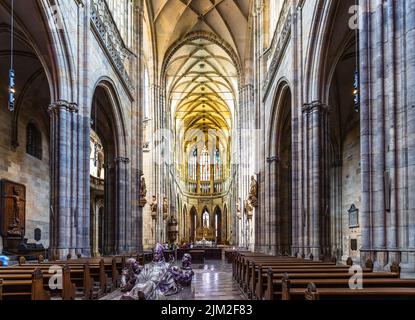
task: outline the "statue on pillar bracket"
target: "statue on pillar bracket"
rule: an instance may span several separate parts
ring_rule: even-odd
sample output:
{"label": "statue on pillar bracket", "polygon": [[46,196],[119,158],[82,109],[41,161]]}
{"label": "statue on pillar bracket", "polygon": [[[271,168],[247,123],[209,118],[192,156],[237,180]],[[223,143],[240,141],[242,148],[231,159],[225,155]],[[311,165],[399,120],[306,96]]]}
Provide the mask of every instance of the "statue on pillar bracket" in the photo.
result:
{"label": "statue on pillar bracket", "polygon": [[169,216],[168,211],[169,205],[167,197],[164,197],[163,204],[163,219],[166,220],[167,220],[168,216]]}
{"label": "statue on pillar bracket", "polygon": [[236,205],[236,209],[237,213],[236,214],[238,219],[240,220],[242,219],[241,208],[241,198],[239,198]]}
{"label": "statue on pillar bracket", "polygon": [[258,183],[254,176],[251,177],[250,191],[248,199],[250,203],[253,207],[258,207]]}
{"label": "statue on pillar bracket", "polygon": [[151,210],[151,215],[153,220],[157,220],[157,212],[158,208],[157,197],[154,195],[153,194],[152,201],[152,202],[150,206]]}
{"label": "statue on pillar bracket", "polygon": [[141,173],[140,186],[140,193],[139,206],[144,208],[147,203],[146,196],[147,196],[147,192],[146,181],[144,176],[145,175]]}

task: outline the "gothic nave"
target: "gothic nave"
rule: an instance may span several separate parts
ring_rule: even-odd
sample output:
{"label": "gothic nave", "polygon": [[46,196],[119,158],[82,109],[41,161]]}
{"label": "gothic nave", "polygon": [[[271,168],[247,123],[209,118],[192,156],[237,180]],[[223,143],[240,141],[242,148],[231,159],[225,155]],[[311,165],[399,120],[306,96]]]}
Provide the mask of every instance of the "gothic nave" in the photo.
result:
{"label": "gothic nave", "polygon": [[[185,259],[188,252],[195,266],[194,298],[262,299],[251,286],[249,270],[239,278],[238,263],[252,264],[262,281],[262,264],[271,267],[263,272],[264,279],[288,266],[297,270],[314,264],[315,269],[336,268],[339,274],[348,266],[390,275],[399,269],[396,284],[415,288],[415,240],[415,8],[414,0],[0,0],[0,257],[0,286],[4,277],[3,294],[6,300],[8,284],[1,268],[40,259],[46,263],[74,260],[69,265],[89,261],[92,277],[101,262],[116,269],[121,262],[120,277],[134,255],[144,263],[153,256],[174,252],[175,260]],[[120,298],[114,271],[108,299]],[[273,298],[272,287],[263,293]],[[375,287],[385,279],[372,279]],[[415,289],[408,290],[407,297],[415,296]]]}

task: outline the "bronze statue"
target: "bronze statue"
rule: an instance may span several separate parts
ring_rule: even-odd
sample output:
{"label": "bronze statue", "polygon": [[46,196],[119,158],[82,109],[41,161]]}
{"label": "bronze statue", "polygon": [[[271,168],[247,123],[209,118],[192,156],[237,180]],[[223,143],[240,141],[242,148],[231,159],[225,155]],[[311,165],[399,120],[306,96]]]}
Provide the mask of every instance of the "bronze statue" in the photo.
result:
{"label": "bronze statue", "polygon": [[180,288],[177,286],[176,281],[172,272],[172,267],[170,263],[165,262],[163,245],[158,244],[157,245],[153,252],[153,261],[150,263],[145,265],[136,280],[136,283],[132,290],[122,296],[121,300],[165,300],[167,296],[173,295],[179,292]]}
{"label": "bronze statue", "polygon": [[190,254],[187,253],[183,255],[182,261],[182,265],[179,269],[179,267],[174,267],[172,268],[172,272],[176,281],[177,284],[181,287],[186,287],[190,286],[194,275],[194,271],[192,269],[192,258]]}
{"label": "bronze statue", "polygon": [[122,270],[121,283],[121,291],[124,292],[128,292],[132,290],[136,283],[138,277],[142,269],[142,268],[139,264],[136,259],[131,258],[126,261],[126,267]]}

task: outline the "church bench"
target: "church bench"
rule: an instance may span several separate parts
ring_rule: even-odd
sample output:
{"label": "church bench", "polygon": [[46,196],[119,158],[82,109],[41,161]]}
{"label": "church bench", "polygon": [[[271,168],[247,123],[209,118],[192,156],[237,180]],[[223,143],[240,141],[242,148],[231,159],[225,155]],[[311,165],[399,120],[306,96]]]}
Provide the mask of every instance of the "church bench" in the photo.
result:
{"label": "church bench", "polygon": [[[268,272],[266,283],[260,286],[258,282],[255,293],[258,299],[273,300],[277,296],[281,296],[282,292],[283,279],[289,278],[291,281],[296,280],[305,280],[309,282],[317,279],[324,280],[349,280],[353,276],[349,272],[327,273],[314,273],[309,271],[305,271],[302,273],[284,272],[286,273],[276,273],[270,268]],[[363,272],[363,278],[365,282],[368,279],[399,279],[400,273],[393,268],[391,272]]]}
{"label": "church bench", "polygon": [[329,262],[304,261],[300,260],[296,261],[292,261],[282,260],[266,261],[259,259],[248,259],[244,268],[244,272],[242,282],[249,287],[254,288],[254,285],[249,284],[255,284],[259,276],[259,270],[262,269],[262,273],[266,274],[267,270],[271,267],[276,269],[281,268],[291,268],[296,269],[315,268],[319,267],[324,268],[328,268],[333,269],[338,267],[335,263]]}
{"label": "church bench", "polygon": [[[68,268],[70,276],[70,282],[77,288],[82,291],[82,295],[84,299],[92,299],[94,296],[99,297],[105,294],[102,290],[102,283],[100,279],[103,277],[102,272],[103,265],[99,264],[90,264],[89,261],[78,263],[74,263],[66,261],[56,261],[54,262],[48,262],[37,264],[26,264],[12,267],[13,270],[21,270],[19,271],[30,270],[33,268],[37,268],[41,269],[45,276],[53,276],[51,267],[58,266],[64,268],[62,269]],[[94,281],[96,281],[100,284],[97,292],[94,291]],[[70,297],[66,300],[72,300],[72,293],[70,293]],[[75,297],[76,295],[76,289],[75,291]]]}
{"label": "church bench", "polygon": [[29,273],[20,275],[16,275],[12,278],[5,276],[0,274],[0,300],[50,300],[50,294],[45,289],[43,285],[44,280],[41,272],[38,270],[31,274]]}
{"label": "church bench", "polygon": [[[260,298],[262,295],[263,289],[267,284],[266,280],[268,275],[268,271],[270,268],[273,272],[281,274],[285,272],[296,273],[321,273],[330,274],[335,273],[344,272],[348,273],[349,267],[336,266],[336,265],[322,263],[320,264],[315,264],[311,265],[303,264],[286,264],[276,265],[270,266],[269,264],[265,265],[261,265],[255,264],[251,265],[250,269],[251,271],[247,274],[247,278],[245,280],[248,286],[247,290],[250,291],[250,294],[257,295],[258,292]],[[363,269],[364,272],[372,272],[372,269]]]}
{"label": "church bench", "polygon": [[25,270],[17,270],[6,268],[0,268],[0,278],[3,282],[3,297],[9,297],[11,300],[16,299],[28,299],[29,294],[31,291],[30,298],[32,300],[49,300],[52,293],[53,294],[58,293],[62,300],[75,300],[75,286],[71,281],[69,269],[65,268],[62,273],[62,289],[52,290],[49,285],[49,280],[54,275],[46,273],[41,269],[37,268]]}
{"label": "church bench", "polygon": [[252,253],[237,253],[234,262],[234,266],[233,271],[235,275],[236,280],[240,282],[242,275],[245,271],[246,266],[248,261],[266,261],[273,262],[275,261],[280,262],[284,261],[296,263],[294,262],[299,261],[305,263],[314,263],[315,261],[301,259],[293,257],[283,256],[271,256],[262,254]]}
{"label": "church bench", "polygon": [[[281,296],[282,300],[300,300],[304,299],[304,292],[311,281],[308,279],[290,279],[288,275],[285,275],[281,281]],[[399,288],[411,288],[415,290],[415,279],[401,279],[397,278],[393,279],[383,278],[363,278],[363,289],[382,288],[382,289]],[[349,286],[349,279],[313,279],[312,283],[319,288],[326,288],[347,289],[352,290]]]}
{"label": "church bench", "polygon": [[386,287],[364,288],[360,290],[353,290],[349,288],[317,288],[313,283],[309,283],[306,289],[294,289],[291,291],[291,295],[299,293],[307,300],[415,300],[415,288],[400,287],[396,288],[392,287]]}
{"label": "church bench", "polygon": [[[237,280],[241,286],[245,291],[249,286],[251,277],[255,266],[259,265],[263,265],[269,267],[273,266],[277,267],[278,266],[283,267],[292,266],[305,267],[312,266],[335,267],[337,265],[333,262],[326,262],[307,260],[290,257],[245,257],[241,259],[240,264],[239,271],[236,277]],[[266,268],[265,271],[266,274]]]}
{"label": "church bench", "polygon": [[232,266],[232,271],[234,279],[239,283],[240,283],[244,270],[243,269],[244,262],[247,257],[262,257],[266,256],[264,254],[260,254],[248,252],[249,253],[245,252],[243,253],[239,252],[235,254],[235,257]]}
{"label": "church bench", "polygon": [[[87,262],[89,267],[89,275],[93,280],[93,284],[96,283],[98,284],[98,289],[95,294],[97,298],[101,297],[108,292],[107,285],[108,277],[105,270],[105,266],[104,259],[100,258],[83,258],[79,259],[66,261],[56,261],[40,264],[43,265],[61,265],[59,266],[67,265],[73,268],[82,268]],[[109,272],[112,273],[112,267]],[[111,274],[111,277],[116,277],[115,276]]]}

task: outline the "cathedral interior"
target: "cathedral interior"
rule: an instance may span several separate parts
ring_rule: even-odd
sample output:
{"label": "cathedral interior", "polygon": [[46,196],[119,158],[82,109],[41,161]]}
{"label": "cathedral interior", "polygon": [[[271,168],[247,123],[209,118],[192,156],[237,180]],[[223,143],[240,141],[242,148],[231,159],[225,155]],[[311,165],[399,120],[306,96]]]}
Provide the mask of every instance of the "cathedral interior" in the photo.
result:
{"label": "cathedral interior", "polygon": [[[346,267],[372,268],[373,273],[393,273],[398,267],[400,286],[408,288],[403,297],[415,297],[415,252],[415,138],[415,21],[415,1],[407,0],[0,0],[0,255],[12,265],[32,261],[90,261],[92,273],[97,260],[106,264],[110,257],[116,270],[119,256],[125,268],[125,257],[138,256],[145,263],[148,253],[159,254],[160,244],[168,251],[186,250],[196,264],[215,265],[227,285],[223,299],[264,298],[243,281],[256,273],[255,264],[321,263],[322,273],[329,264],[340,272]],[[204,280],[196,270],[194,281],[204,289],[193,298],[222,296]],[[10,285],[0,266],[0,286],[6,299]],[[385,296],[402,294],[398,290],[384,289]],[[263,293],[272,300],[272,287]]]}

